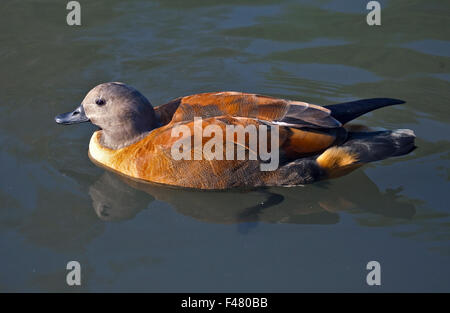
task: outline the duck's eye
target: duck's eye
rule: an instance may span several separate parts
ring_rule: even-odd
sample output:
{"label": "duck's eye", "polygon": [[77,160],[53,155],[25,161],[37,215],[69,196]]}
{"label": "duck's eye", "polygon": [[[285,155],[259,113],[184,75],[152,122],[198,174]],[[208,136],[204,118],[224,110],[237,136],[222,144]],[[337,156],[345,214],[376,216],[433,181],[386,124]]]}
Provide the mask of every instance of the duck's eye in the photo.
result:
{"label": "duck's eye", "polygon": [[107,102],[105,100],[100,98],[101,99],[98,99],[94,102],[98,105],[100,105],[100,106],[105,104]]}

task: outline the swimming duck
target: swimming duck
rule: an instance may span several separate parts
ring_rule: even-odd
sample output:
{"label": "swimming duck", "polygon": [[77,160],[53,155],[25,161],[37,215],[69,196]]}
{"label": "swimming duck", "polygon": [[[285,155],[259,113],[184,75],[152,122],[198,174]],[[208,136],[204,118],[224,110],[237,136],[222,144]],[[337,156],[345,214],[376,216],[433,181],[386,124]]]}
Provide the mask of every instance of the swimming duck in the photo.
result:
{"label": "swimming duck", "polygon": [[[287,186],[300,185],[344,175],[366,163],[406,154],[415,149],[413,130],[403,129],[388,131],[353,131],[344,124],[374,109],[405,102],[400,100],[385,98],[368,99],[331,105],[325,107],[298,101],[280,99],[262,95],[229,91],[197,94],[178,98],[154,108],[147,99],[135,88],[119,82],[111,82],[98,85],[88,92],[81,104],[74,111],[57,115],[54,120],[60,124],[71,124],[89,121],[100,128],[92,136],[89,145],[89,156],[94,163],[124,175],[138,180],[175,186],[202,189],[224,189],[236,187]],[[245,130],[255,129],[257,133],[257,146],[250,144],[250,133],[244,133],[244,137],[234,134],[215,137],[214,148],[209,150],[214,156],[201,155],[206,145],[211,145],[211,137],[221,131],[225,134],[232,127],[240,127]],[[276,167],[264,171],[261,166],[268,163],[267,153],[277,158]],[[233,158],[217,157],[218,148],[224,148],[224,155],[233,149]],[[195,135],[209,127],[213,129],[199,139]],[[234,152],[240,149],[244,151],[244,157],[239,158]],[[174,151],[182,151],[184,158],[174,155]],[[266,148],[266,155],[261,154],[265,144]],[[191,144],[190,149],[186,149],[187,143]]]}

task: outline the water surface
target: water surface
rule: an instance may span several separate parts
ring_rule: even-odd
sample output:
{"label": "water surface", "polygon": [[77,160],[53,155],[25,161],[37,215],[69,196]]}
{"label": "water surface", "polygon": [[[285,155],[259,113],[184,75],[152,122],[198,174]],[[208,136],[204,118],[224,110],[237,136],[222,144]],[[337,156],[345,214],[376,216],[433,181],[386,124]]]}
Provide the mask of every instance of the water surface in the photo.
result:
{"label": "water surface", "polygon": [[[382,26],[370,27],[366,24],[366,1],[239,1],[227,1],[225,5],[212,1],[82,1],[82,26],[67,26],[65,1],[4,1],[0,2],[0,248],[0,291],[277,291],[450,291],[450,231],[449,184],[450,78],[449,3],[445,1],[382,1]],[[87,124],[63,127],[54,123],[53,116],[77,107],[89,88],[106,81],[122,81],[136,87],[156,106],[179,96],[202,92],[229,90],[253,92],[325,105],[359,98],[390,97],[406,100],[406,105],[386,108],[360,118],[357,122],[373,127],[414,129],[418,149],[409,155],[372,164],[341,178],[303,187],[221,192],[184,191],[155,187],[149,190],[96,167],[87,157],[88,140],[95,128]],[[65,281],[66,265],[69,260],[78,260],[82,267],[82,287],[68,287]],[[382,286],[370,288],[366,283],[366,264],[373,259],[381,263]]]}

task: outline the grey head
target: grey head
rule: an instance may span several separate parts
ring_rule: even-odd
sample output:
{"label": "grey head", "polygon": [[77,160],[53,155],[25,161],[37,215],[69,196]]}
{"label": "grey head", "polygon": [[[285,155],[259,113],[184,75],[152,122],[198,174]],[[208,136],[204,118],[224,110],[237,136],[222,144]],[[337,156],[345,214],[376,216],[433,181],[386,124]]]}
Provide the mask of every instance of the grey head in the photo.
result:
{"label": "grey head", "polygon": [[112,149],[118,149],[131,144],[141,139],[153,129],[159,125],[153,108],[149,101],[138,91],[134,88],[125,84],[117,82],[110,82],[98,85],[88,92],[80,106],[73,111],[58,115],[54,118],[57,123],[65,125],[86,122],[88,121],[102,129],[101,143],[105,146]]}

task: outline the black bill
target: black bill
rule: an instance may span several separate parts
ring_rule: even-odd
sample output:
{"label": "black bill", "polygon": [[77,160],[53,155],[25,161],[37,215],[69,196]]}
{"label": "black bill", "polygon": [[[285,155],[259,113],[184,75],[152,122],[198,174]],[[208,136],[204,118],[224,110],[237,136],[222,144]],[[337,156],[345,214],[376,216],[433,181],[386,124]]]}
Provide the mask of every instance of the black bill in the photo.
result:
{"label": "black bill", "polygon": [[55,117],[55,119],[56,123],[61,124],[67,125],[72,124],[80,123],[89,121],[89,118],[85,115],[85,111],[84,110],[83,105],[78,106],[74,111],[60,114]]}

